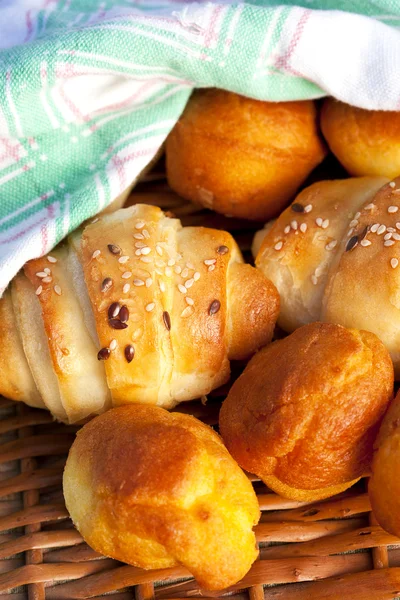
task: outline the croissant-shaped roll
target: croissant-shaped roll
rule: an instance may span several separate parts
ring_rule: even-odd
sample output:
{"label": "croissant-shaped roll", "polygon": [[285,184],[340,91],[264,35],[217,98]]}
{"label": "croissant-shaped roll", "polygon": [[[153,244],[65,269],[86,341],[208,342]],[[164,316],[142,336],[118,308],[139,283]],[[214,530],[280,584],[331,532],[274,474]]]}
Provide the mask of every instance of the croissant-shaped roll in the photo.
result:
{"label": "croissant-shaped roll", "polygon": [[11,289],[0,302],[3,325],[0,334],[2,344],[0,394],[38,406],[46,406],[57,419],[72,423],[116,405],[134,403],[148,403],[170,408],[179,402],[205,395],[228,380],[230,371],[229,360],[245,358],[270,341],[279,309],[279,297],[273,284],[254,268],[244,263],[234,239],[226,232],[197,227],[182,227],[179,220],[167,217],[158,207],[137,205],[99,218],[51,252],[49,256],[30,261],[12,283]]}
{"label": "croissant-shaped roll", "polygon": [[394,363],[396,378],[400,378],[400,177],[390,182],[383,178],[356,178],[347,180],[319,182],[302,191],[291,206],[279,218],[266,235],[256,260],[257,267],[276,284],[281,297],[280,326],[289,332],[304,324],[319,320],[368,331],[375,333],[387,347]]}

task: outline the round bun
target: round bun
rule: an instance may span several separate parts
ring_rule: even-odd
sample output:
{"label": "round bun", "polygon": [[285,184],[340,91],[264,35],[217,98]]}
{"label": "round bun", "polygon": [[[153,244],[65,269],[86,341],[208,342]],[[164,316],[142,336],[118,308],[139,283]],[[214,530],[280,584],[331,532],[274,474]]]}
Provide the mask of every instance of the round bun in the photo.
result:
{"label": "round bun", "polygon": [[178,413],[171,413],[154,406],[137,405],[116,408],[93,420],[80,430],[69,454],[64,473],[63,485],[66,504],[75,525],[89,545],[100,553],[145,569],[160,569],[182,564],[192,573],[202,587],[209,589],[222,589],[239,581],[246,573],[257,556],[255,535],[251,528],[258,522],[260,514],[257,498],[248,479],[229,454],[218,435],[209,427],[192,417]]}
{"label": "round bun", "polygon": [[243,468],[257,475],[274,491],[287,498],[309,502],[329,497],[348,488],[369,470],[373,444],[383,414],[391,397],[393,388],[393,367],[387,350],[375,335],[364,331],[348,330],[340,326],[324,323],[314,323],[301,328],[286,338],[273,343],[254,356],[239,379],[234,384],[222,407],[220,415],[220,431],[228,450]]}
{"label": "round bun", "polygon": [[372,465],[372,473],[369,484],[369,492],[372,508],[378,522],[385,530],[394,535],[400,536],[400,391],[390,406],[382,424],[375,446],[375,452]]}
{"label": "round bun", "polygon": [[236,94],[216,89],[196,91],[191,98],[183,114],[168,138],[166,144],[167,175],[170,186],[182,197],[226,215],[258,220],[265,220],[279,213],[313,169],[325,157],[325,149],[318,134],[316,108],[312,101],[272,103],[245,98]]}
{"label": "round bun", "polygon": [[381,175],[392,179],[400,174],[400,113],[387,111],[370,111],[345,104],[329,97],[323,104],[321,116],[321,128],[324,136],[331,150],[350,174],[355,176],[374,175]]}

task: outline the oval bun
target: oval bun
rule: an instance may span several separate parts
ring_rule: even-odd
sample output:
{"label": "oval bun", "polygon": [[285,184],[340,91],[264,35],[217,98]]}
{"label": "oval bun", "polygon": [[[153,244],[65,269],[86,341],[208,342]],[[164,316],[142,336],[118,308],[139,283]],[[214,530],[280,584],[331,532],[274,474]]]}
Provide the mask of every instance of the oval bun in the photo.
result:
{"label": "oval bun", "polygon": [[390,406],[382,424],[375,446],[375,450],[372,466],[372,473],[369,483],[369,494],[373,511],[378,522],[385,530],[394,535],[400,536],[400,391]]}
{"label": "oval bun", "polygon": [[332,98],[328,98],[324,102],[321,114],[321,128],[324,136],[331,150],[349,173],[354,176],[379,175],[394,178],[400,174],[400,113],[388,111],[371,111],[354,107],[338,101]]}
{"label": "oval bun", "polygon": [[80,430],[69,454],[65,469],[63,482],[66,505],[74,523],[88,544],[97,551],[121,561],[146,569],[164,568],[182,564],[195,576],[200,585],[207,589],[222,589],[239,581],[246,573],[257,556],[255,537],[252,527],[259,521],[260,512],[256,496],[248,479],[228,453],[219,436],[209,427],[189,415],[171,413],[154,406],[137,405],[116,408],[93,420]]}
{"label": "oval bun", "polygon": [[322,160],[326,154],[324,146],[318,134],[316,108],[312,101],[272,103],[245,98],[233,93],[215,89],[195,91],[182,116],[167,139],[166,148],[167,175],[170,186],[182,197],[226,215],[258,220],[266,220],[280,212],[309,174]]}
{"label": "oval bun", "polygon": [[243,468],[259,476],[271,489],[287,498],[310,502],[328,497],[347,489],[369,469],[374,439],[393,390],[393,367],[388,352],[376,336],[368,332],[346,329],[340,326],[324,323],[315,323],[300,328],[286,338],[273,343],[255,355],[234,385],[222,407],[220,415],[220,431],[228,450]]}

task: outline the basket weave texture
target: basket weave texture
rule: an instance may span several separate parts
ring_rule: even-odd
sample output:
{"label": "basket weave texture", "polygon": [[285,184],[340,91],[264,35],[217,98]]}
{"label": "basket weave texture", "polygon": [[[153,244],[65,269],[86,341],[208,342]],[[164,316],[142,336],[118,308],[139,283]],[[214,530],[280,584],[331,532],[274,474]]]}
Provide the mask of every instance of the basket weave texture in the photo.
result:
{"label": "basket weave texture", "polygon": [[[186,569],[182,567],[153,571],[145,571],[102,556],[89,548],[72,525],[64,504],[61,482],[66,457],[78,427],[55,423],[47,412],[34,409],[0,398],[0,596],[16,600],[48,600],[104,598],[115,600],[170,600],[178,598],[219,596],[201,591]],[[308,504],[286,500],[271,492],[256,478],[249,476],[253,482],[263,516],[255,531],[261,554],[244,579],[224,592],[237,600],[322,600],[385,600],[400,597],[400,540],[386,533],[379,527],[371,514],[365,480],[339,496],[318,503]],[[168,189],[162,175],[153,172],[136,189],[129,202],[147,202],[172,211],[187,225],[203,225],[231,230],[247,257],[254,230],[248,222],[225,218],[185,203]],[[177,410],[192,414],[211,425],[217,424],[220,405],[227,391],[227,386],[211,394],[205,406],[199,401],[182,404]]]}

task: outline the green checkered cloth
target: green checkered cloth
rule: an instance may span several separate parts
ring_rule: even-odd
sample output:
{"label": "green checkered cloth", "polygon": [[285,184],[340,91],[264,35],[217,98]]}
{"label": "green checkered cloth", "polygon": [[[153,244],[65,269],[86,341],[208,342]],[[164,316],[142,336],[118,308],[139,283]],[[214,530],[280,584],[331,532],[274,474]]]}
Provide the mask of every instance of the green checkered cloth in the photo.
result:
{"label": "green checkered cloth", "polygon": [[217,86],[256,98],[272,101],[316,98],[329,94],[350,103],[370,109],[399,109],[400,99],[400,2],[394,0],[367,2],[360,0],[314,0],[281,3],[264,0],[241,2],[187,2],[165,0],[1,0],[0,5],[0,295],[25,261],[46,253],[72,230],[101,210],[124,191],[155,155],[182,111],[193,88]]}

